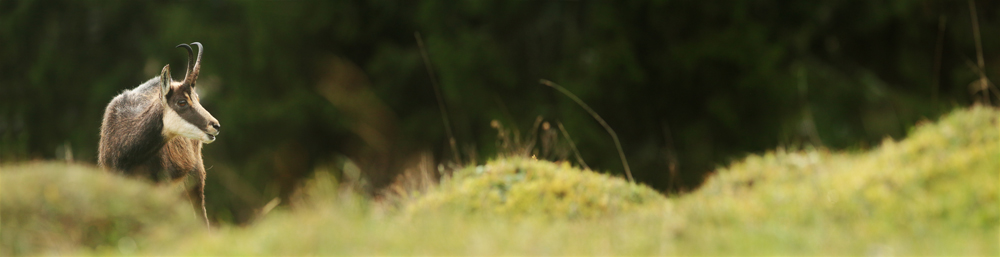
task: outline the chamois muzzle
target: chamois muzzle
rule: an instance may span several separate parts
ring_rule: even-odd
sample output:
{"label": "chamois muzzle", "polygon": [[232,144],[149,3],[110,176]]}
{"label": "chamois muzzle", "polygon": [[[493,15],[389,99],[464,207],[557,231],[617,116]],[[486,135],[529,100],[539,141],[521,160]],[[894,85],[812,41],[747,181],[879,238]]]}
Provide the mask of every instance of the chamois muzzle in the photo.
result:
{"label": "chamois muzzle", "polygon": [[221,124],[216,120],[214,120],[210,122],[210,129],[206,132],[207,138],[210,139],[204,143],[209,143],[214,142],[216,138],[220,133]]}

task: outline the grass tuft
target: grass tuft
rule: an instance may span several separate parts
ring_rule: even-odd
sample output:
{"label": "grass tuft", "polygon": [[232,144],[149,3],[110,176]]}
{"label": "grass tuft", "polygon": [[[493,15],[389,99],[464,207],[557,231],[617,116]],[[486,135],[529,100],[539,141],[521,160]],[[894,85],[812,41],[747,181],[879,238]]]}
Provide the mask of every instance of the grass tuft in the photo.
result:
{"label": "grass tuft", "polygon": [[1,255],[64,255],[86,253],[131,253],[144,246],[174,235],[203,230],[191,204],[183,200],[181,188],[158,186],[108,173],[92,167],[54,162],[34,162],[0,167],[0,229]]}
{"label": "grass tuft", "polygon": [[442,183],[437,189],[426,194],[408,206],[407,212],[412,213],[425,212],[429,210],[453,210],[461,212],[497,214],[503,216],[517,218],[526,216],[545,217],[561,219],[592,218],[629,212],[645,206],[664,203],[665,198],[649,187],[628,182],[620,178],[571,167],[567,162],[555,163],[524,158],[508,158],[489,162],[485,165],[469,167],[455,172],[453,178]]}
{"label": "grass tuft", "polygon": [[696,192],[676,199],[677,207],[685,213],[687,231],[693,232],[696,245],[721,247],[719,252],[742,251],[760,252],[787,251],[791,253],[898,254],[904,255],[927,254],[996,254],[1000,233],[1000,203],[998,185],[1000,173],[1000,114],[995,109],[978,106],[970,109],[953,112],[934,124],[923,124],[910,131],[910,137],[898,142],[886,138],[878,149],[860,153],[838,153],[825,150],[811,150],[791,152],[779,149],[762,155],[753,155],[720,170]]}

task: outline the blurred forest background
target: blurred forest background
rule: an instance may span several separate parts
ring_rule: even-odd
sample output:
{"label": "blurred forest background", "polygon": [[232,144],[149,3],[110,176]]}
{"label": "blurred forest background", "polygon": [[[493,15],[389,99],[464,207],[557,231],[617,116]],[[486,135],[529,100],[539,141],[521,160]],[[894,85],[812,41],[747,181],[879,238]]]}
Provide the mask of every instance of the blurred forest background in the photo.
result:
{"label": "blurred forest background", "polygon": [[[616,174],[624,172],[611,138],[588,113],[564,95],[537,82],[544,77],[562,85],[593,107],[618,133],[636,180],[669,194],[695,189],[716,166],[752,153],[778,147],[820,146],[835,149],[865,149],[887,137],[900,138],[917,122],[983,99],[984,92],[973,87],[980,78],[970,2],[949,0],[880,1],[863,0],[778,1],[774,0],[722,1],[516,1],[494,0],[456,1],[166,1],[0,0],[0,163],[45,159],[64,159],[94,164],[103,109],[114,96],[157,75],[165,64],[182,67],[187,55],[174,45],[198,41],[206,45],[198,88],[203,104],[225,127],[218,140],[203,149],[208,175],[208,211],[217,221],[246,222],[253,210],[276,197],[285,197],[318,166],[345,172],[339,176],[362,178],[373,193],[393,182],[397,175],[413,167],[480,163],[503,152],[493,120],[524,141],[538,141],[533,150],[538,158],[575,160],[554,124],[562,123],[590,168]],[[976,1],[986,77],[1000,74],[1000,1]],[[413,32],[420,32],[441,92],[459,156],[453,156],[433,85]],[[530,133],[538,116],[551,123],[552,129]],[[174,78],[184,75],[175,67]]]}

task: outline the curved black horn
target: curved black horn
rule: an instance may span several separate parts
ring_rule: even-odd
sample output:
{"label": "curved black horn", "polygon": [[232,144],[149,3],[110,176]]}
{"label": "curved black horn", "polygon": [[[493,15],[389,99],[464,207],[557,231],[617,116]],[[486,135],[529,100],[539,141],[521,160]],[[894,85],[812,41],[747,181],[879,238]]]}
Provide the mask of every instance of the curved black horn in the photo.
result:
{"label": "curved black horn", "polygon": [[178,48],[182,47],[186,49],[188,53],[187,64],[185,71],[184,80],[186,82],[190,73],[191,69],[193,65],[192,60],[194,56],[193,55],[193,49],[187,44],[179,44],[174,48]]}
{"label": "curved black horn", "polygon": [[190,85],[193,87],[199,75],[201,66],[201,61],[202,55],[204,50],[202,44],[199,42],[194,42],[190,44],[198,46],[198,52],[196,60],[191,70],[191,78]]}

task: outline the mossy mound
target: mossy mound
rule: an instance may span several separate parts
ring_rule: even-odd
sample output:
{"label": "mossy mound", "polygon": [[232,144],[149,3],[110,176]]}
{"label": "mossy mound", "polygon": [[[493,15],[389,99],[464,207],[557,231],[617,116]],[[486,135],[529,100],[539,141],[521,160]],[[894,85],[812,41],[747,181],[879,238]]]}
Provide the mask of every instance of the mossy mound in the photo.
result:
{"label": "mossy mound", "polygon": [[464,168],[455,172],[453,178],[442,182],[440,186],[423,195],[407,206],[406,211],[412,214],[432,210],[438,210],[495,214],[510,217],[526,216],[560,218],[589,218],[632,211],[652,203],[663,203],[665,198],[646,186],[627,182],[623,179],[572,167],[567,163],[556,164],[551,162],[517,158],[490,161],[485,165]]}
{"label": "mossy mound", "polygon": [[178,235],[190,230],[204,229],[194,214],[192,206],[182,200],[182,193],[176,188],[158,186],[108,173],[92,167],[51,162],[45,163],[39,162],[0,167],[0,230],[2,230],[0,255],[33,255],[97,253],[129,253],[140,248],[151,240],[162,240],[165,236]]}
{"label": "mossy mound", "polygon": [[693,238],[713,238],[703,243],[725,249],[724,245],[741,247],[721,238],[752,238],[790,242],[803,249],[846,249],[868,244],[875,253],[888,248],[902,254],[918,254],[923,247],[941,253],[969,252],[982,254],[981,249],[996,249],[1000,220],[1000,112],[993,108],[974,107],[956,111],[943,117],[937,123],[927,123],[917,126],[906,139],[897,142],[887,138],[877,149],[858,153],[834,153],[824,150],[789,151],[779,150],[760,155],[752,155],[717,172],[696,192],[676,199],[675,209],[685,213],[687,230],[699,235]]}

